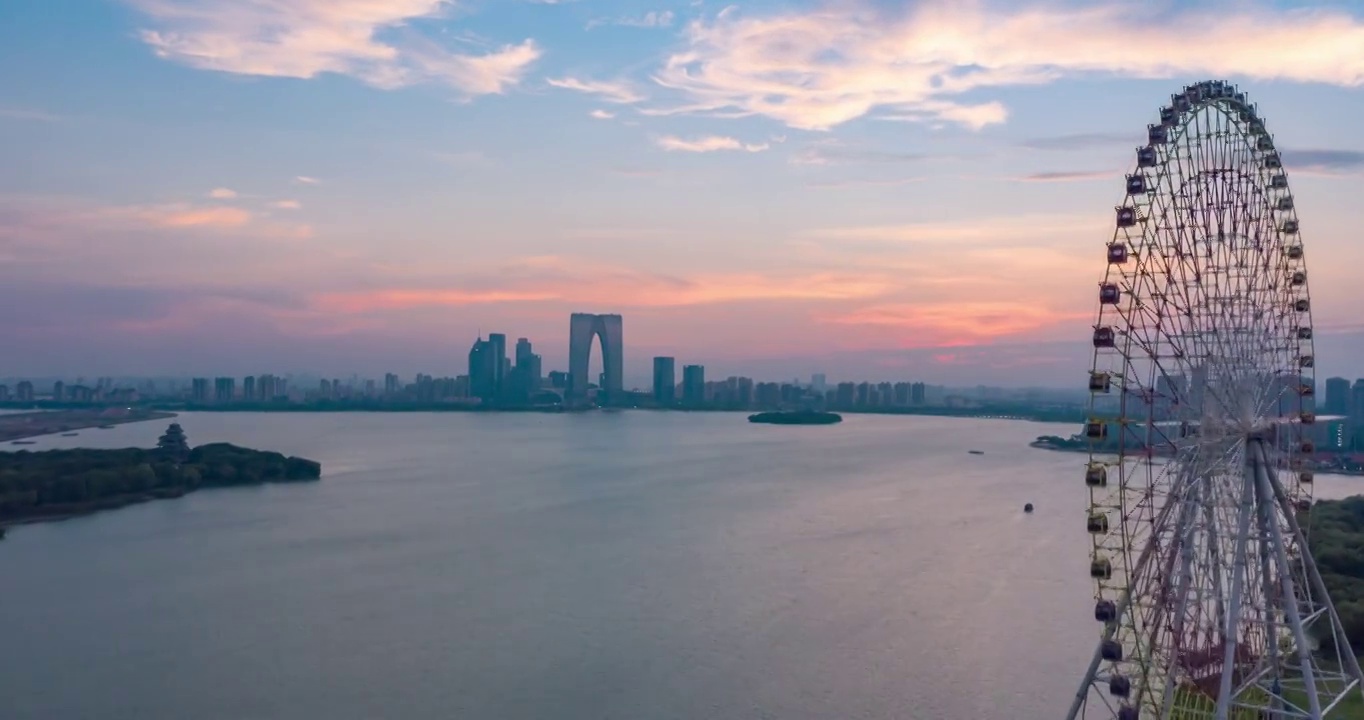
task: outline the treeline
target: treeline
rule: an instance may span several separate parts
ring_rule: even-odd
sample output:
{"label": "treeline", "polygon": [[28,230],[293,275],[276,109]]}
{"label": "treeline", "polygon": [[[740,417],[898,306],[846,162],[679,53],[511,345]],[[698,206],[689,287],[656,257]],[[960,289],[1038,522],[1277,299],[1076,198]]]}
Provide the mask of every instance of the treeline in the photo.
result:
{"label": "treeline", "polygon": [[1338,613],[1347,637],[1356,654],[1364,654],[1364,496],[1354,496],[1343,500],[1319,501],[1312,506],[1308,530],[1309,544],[1320,573]]}
{"label": "treeline", "polygon": [[319,463],[274,452],[252,450],[225,443],[212,443],[193,448],[183,459],[167,451],[132,448],[111,450],[80,449],[0,453],[0,523],[28,518],[77,514],[162,497],[175,497],[205,487],[220,487],[316,479],[322,474]]}

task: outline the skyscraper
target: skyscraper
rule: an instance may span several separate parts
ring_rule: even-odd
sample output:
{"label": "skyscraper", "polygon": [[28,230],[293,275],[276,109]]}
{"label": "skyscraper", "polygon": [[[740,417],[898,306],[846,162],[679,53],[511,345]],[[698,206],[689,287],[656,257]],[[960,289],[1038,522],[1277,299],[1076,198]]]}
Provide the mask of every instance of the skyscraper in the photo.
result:
{"label": "skyscraper", "polygon": [[609,404],[617,400],[623,391],[623,319],[617,314],[572,313],[570,320],[570,361],[568,394],[570,402],[583,400],[587,396],[590,355],[594,338],[600,342],[604,380],[600,387],[604,395],[603,404]]}
{"label": "skyscraper", "polygon": [[493,333],[488,336],[488,341],[493,359],[492,364],[493,369],[492,392],[494,396],[502,391],[509,362],[506,351],[506,335],[501,333]]}
{"label": "skyscraper", "polygon": [[1359,427],[1364,426],[1364,379],[1357,379],[1352,386],[1350,400],[1350,405],[1348,409],[1348,416],[1354,426]]}
{"label": "skyscraper", "polygon": [[662,406],[671,406],[675,400],[675,358],[660,356],[653,359],[653,391],[655,402]]}
{"label": "skyscraper", "polygon": [[214,382],[214,398],[215,402],[224,403],[229,403],[234,399],[235,393],[235,379],[231,377],[217,377]]}
{"label": "skyscraper", "polygon": [[518,338],[515,348],[515,354],[514,367],[522,367],[529,361],[529,357],[533,354],[532,345],[530,341],[526,338]]}
{"label": "skyscraper", "polygon": [[505,336],[492,335],[485,341],[480,337],[475,342],[468,353],[468,371],[470,395],[490,401],[497,393],[498,376],[502,367],[493,338],[501,336],[505,342]]}
{"label": "skyscraper", "polygon": [[1351,389],[1349,380],[1341,377],[1332,377],[1325,380],[1325,405],[1323,410],[1325,415],[1349,415]]}
{"label": "skyscraper", "polygon": [[683,400],[690,405],[698,405],[705,402],[705,386],[704,367],[700,365],[686,365],[683,370]]}
{"label": "skyscraper", "polygon": [[256,399],[256,382],[254,376],[247,376],[243,378],[242,389],[242,397],[243,401],[249,402]]}

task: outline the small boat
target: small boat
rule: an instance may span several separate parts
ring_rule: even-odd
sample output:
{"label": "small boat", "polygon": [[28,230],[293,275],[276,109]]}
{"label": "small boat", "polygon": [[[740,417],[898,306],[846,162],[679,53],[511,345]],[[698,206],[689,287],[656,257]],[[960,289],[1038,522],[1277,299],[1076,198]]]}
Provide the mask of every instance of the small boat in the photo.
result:
{"label": "small boat", "polygon": [[78,433],[74,432],[70,432],[68,433],[63,433],[62,432],[61,437],[73,437],[78,436]]}
{"label": "small boat", "polygon": [[969,454],[978,455],[983,455],[984,453],[983,451],[979,450],[968,450]]}
{"label": "small boat", "polygon": [[17,445],[31,445],[36,444],[36,441],[26,440],[15,440],[10,444]]}

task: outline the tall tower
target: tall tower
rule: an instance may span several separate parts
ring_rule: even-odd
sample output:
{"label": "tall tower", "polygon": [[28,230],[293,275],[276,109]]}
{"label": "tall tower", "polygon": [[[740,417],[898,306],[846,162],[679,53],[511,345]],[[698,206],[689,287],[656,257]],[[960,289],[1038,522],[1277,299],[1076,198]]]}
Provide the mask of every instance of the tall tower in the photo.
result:
{"label": "tall tower", "polygon": [[598,338],[601,347],[604,373],[602,405],[618,402],[623,392],[623,355],[622,316],[618,314],[573,313],[570,320],[570,372],[568,392],[569,403],[580,403],[587,397],[589,364],[593,340]]}
{"label": "tall tower", "polygon": [[493,359],[493,381],[492,389],[494,394],[500,393],[503,389],[505,381],[506,370],[509,363],[506,352],[506,335],[501,333],[493,333],[488,336],[488,341]]}
{"label": "tall tower", "polygon": [[675,398],[675,387],[676,383],[675,370],[675,358],[659,356],[653,359],[653,393],[655,402],[660,406],[665,407],[673,405]]}

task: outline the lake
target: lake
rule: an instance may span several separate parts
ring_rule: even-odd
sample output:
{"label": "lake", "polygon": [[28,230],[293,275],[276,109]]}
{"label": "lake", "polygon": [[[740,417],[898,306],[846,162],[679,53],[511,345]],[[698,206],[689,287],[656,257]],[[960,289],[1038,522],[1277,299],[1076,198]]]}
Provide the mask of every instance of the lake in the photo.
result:
{"label": "lake", "polygon": [[[998,420],[849,415],[835,427],[751,425],[742,414],[629,412],[584,414],[185,414],[179,418],[192,444],[223,441],[312,458],[324,464],[321,483],[207,491],[57,523],[20,527],[0,544],[0,691],[6,720],[114,719],[181,720],[441,718],[643,720],[682,718],[934,718],[1060,717],[1079,683],[1100,631],[1092,616],[1082,455],[1027,448],[1037,434],[1068,434],[1072,427]],[[164,421],[43,438],[30,448],[151,446]],[[1364,489],[1364,478],[1318,477],[1318,493],[1332,498]]]}

